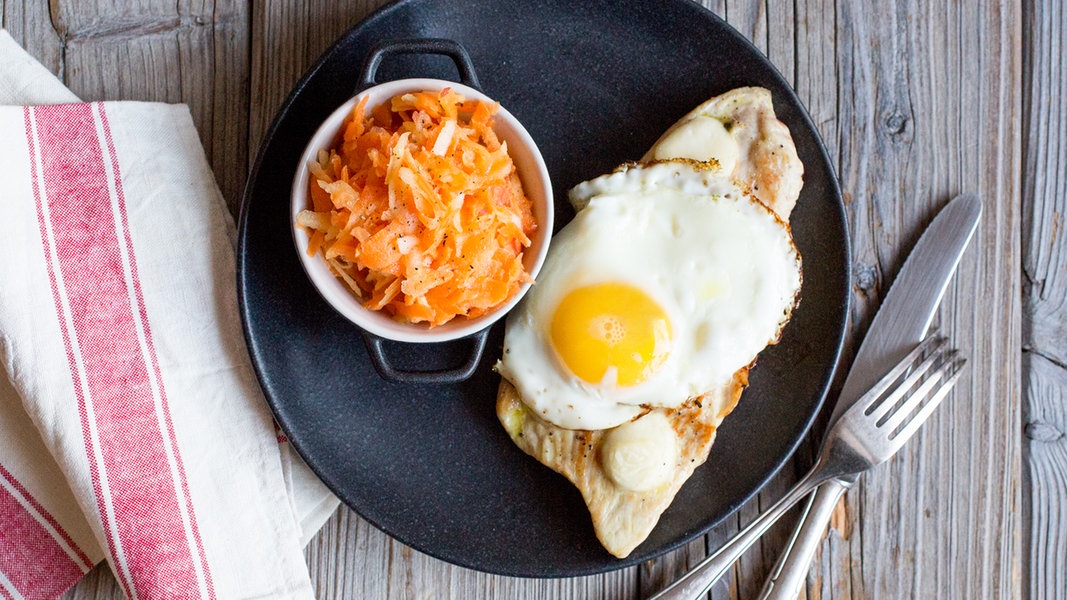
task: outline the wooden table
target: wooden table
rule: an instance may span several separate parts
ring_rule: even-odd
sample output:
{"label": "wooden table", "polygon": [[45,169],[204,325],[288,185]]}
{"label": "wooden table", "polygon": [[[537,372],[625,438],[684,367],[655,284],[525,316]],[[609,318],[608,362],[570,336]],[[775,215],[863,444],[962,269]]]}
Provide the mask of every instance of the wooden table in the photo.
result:
{"label": "wooden table", "polygon": [[[851,353],[920,230],[949,198],[964,190],[982,195],[984,219],[939,312],[938,324],[971,357],[970,368],[946,405],[903,452],[847,494],[808,578],[807,598],[1067,598],[1067,248],[1064,217],[1067,194],[1067,11],[1058,0],[1029,0],[1022,6],[985,0],[961,2],[882,2],[763,0],[704,0],[769,56],[796,88],[825,140],[845,191],[853,246],[854,302],[847,355]],[[308,65],[340,34],[378,5],[374,0],[298,2],[223,0],[0,0],[4,27],[83,99],[142,99],[189,104],[222,191],[235,210],[254,149],[281,101]],[[486,575],[442,563],[394,542],[346,509],[339,510],[306,551],[313,581],[321,598],[640,598],[662,587],[778,497],[811,461],[810,445],[757,497],[705,538],[658,560],[602,576],[562,580],[526,580]],[[758,590],[792,523],[779,526],[712,591],[712,598],[748,598]],[[121,592],[105,567],[99,567],[66,596],[72,598],[118,598]]]}

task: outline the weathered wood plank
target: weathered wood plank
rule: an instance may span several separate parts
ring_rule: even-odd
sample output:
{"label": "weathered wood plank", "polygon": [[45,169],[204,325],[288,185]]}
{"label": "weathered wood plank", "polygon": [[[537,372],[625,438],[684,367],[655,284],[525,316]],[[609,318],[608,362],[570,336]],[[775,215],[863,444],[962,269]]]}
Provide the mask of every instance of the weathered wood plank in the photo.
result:
{"label": "weathered wood plank", "polygon": [[1027,458],[1029,522],[1025,548],[1027,567],[1023,574],[1029,578],[1026,590],[1034,600],[1067,598],[1067,516],[1067,425],[1067,369],[1035,353],[1024,354],[1024,363],[1029,367],[1023,390],[1027,400],[1024,432],[1028,449]]}
{"label": "weathered wood plank", "polygon": [[557,580],[525,579],[489,575],[450,565],[418,552],[390,538],[348,510],[342,508],[335,514],[309,546],[307,556],[314,584],[319,598],[448,598],[458,600],[486,597],[506,599],[616,599],[635,598],[636,578],[635,568],[620,572],[597,576]]}
{"label": "weathered wood plank", "polygon": [[1067,240],[1062,230],[1067,209],[1067,110],[1059,100],[1067,91],[1067,43],[1067,9],[1059,2],[1044,0],[1024,5],[1024,108],[1023,147],[1026,153],[1023,174],[1022,268],[1023,272],[1023,398],[1024,463],[1027,477],[1023,507],[1028,515],[1024,541],[1024,575],[1029,579],[1024,589],[1035,599],[1067,599]]}
{"label": "weathered wood plank", "polygon": [[[822,137],[829,156],[840,176],[842,167],[839,104],[838,34],[837,9],[832,0],[820,0],[816,2],[797,2],[797,29],[795,65],[795,89]],[[823,585],[847,589],[855,574],[851,570],[851,560],[841,552],[835,552],[842,541],[849,539],[848,516],[841,502],[841,525],[831,523],[824,549],[814,557],[807,588],[801,590],[800,598],[821,598],[829,595]],[[853,281],[859,284],[853,288],[852,307],[849,324],[850,335],[845,337],[844,358],[853,356],[858,326],[865,327],[873,298],[867,294],[873,282],[857,278],[857,245],[853,239]],[[834,397],[848,370],[841,367],[827,398],[827,407],[812,429],[816,432],[824,431]],[[807,456],[798,455],[794,459],[798,470],[812,463],[819,441],[813,436],[808,441]],[[846,186],[843,190],[846,205],[850,202],[851,196]],[[790,527],[795,526],[796,518],[785,518]],[[782,552],[779,546],[775,559]]]}
{"label": "weathered wood plank", "polygon": [[[848,206],[852,239],[854,288],[851,326],[854,347],[867,326],[886,289],[882,274],[892,275],[899,265],[900,244],[908,242],[897,229],[882,233],[882,211],[889,213],[889,226],[895,226],[897,216],[908,216],[914,228],[915,217],[906,213],[908,207],[898,200],[901,146],[891,142],[883,128],[887,110],[876,103],[891,106],[907,88],[895,85],[905,64],[894,64],[894,59],[908,60],[904,52],[897,53],[891,44],[906,36],[905,24],[899,22],[891,3],[885,3],[864,11],[853,5],[838,5],[836,48],[839,96],[838,108],[838,169]],[[863,594],[865,583],[878,581],[878,556],[853,557],[863,549],[868,530],[877,527],[875,521],[885,508],[877,507],[845,537],[841,531],[832,532],[824,548],[814,581],[819,586],[808,589],[809,595],[817,597],[854,597]],[[851,522],[865,496],[865,484],[887,479],[886,473],[877,473],[847,495],[843,504],[844,523]],[[907,125],[902,116],[893,130],[899,130]]]}
{"label": "weathered wood plank", "polygon": [[902,3],[858,4],[843,2],[836,5],[837,35],[839,173],[849,200],[856,285],[853,331],[862,331],[907,252],[939,206],[960,191],[978,191],[985,201],[985,216],[978,235],[941,307],[939,321],[972,363],[956,391],[925,428],[889,464],[875,470],[846,496],[844,523],[852,530],[848,538],[832,534],[809,582],[811,597],[945,597],[994,598],[1018,596],[1018,536],[1019,442],[1011,424],[1017,422],[1019,362],[1011,357],[1011,342],[1019,332],[1019,279],[1010,266],[1018,260],[1019,189],[1013,175],[1020,166],[1019,149],[1012,132],[1017,130],[1020,26],[1017,11],[986,5],[964,7]]}
{"label": "weathered wood plank", "polygon": [[[797,41],[803,26],[798,20],[796,3],[779,0],[768,0],[764,3],[737,3],[728,5],[729,22],[750,39],[760,50],[764,52],[789,83],[797,89]],[[782,547],[787,543],[799,509],[795,509],[763,535],[758,545],[743,556],[733,574],[735,585],[730,597],[736,599],[753,598],[759,592]],[[758,494],[755,503],[750,502],[740,513],[739,527],[746,526],[783,496],[810,465],[810,453],[804,446]],[[709,543],[709,550],[719,545]]]}

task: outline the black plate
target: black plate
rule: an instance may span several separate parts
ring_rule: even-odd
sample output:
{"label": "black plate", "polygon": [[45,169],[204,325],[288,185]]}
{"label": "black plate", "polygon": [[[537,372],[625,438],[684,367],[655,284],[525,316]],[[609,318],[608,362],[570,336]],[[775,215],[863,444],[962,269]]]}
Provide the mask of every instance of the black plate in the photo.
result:
{"label": "black plate", "polygon": [[[639,563],[701,535],[753,495],[787,459],[809,427],[825,395],[841,345],[849,295],[848,240],[842,201],[833,171],[815,129],[791,89],[762,54],[719,18],[688,0],[633,2],[529,0],[400,0],[376,12],[348,32],[310,69],[289,97],[265,139],[245,193],[239,231],[238,280],[242,319],[253,364],[276,418],[300,454],[345,503],[376,526],[414,548],[459,565],[506,575],[552,577],[592,574]],[[468,49],[484,91],[519,117],[539,145],[553,179],[559,227],[574,215],[564,199],[567,188],[641,156],[670,124],[707,98],[737,86],[758,85],[772,89],[777,114],[790,128],[806,168],[805,185],[791,224],[804,260],[803,299],[780,344],[763,352],[741,404],[722,427],[710,458],[685,485],[648,539],[623,561],[613,558],[598,544],[580,494],[569,483],[514,447],[497,421],[493,409],[499,377],[490,370],[501,349],[502,323],[494,327],[483,361],[472,379],[453,385],[405,385],[383,381],[372,368],[358,330],[332,310],[313,290],[295,256],[288,221],[289,189],[299,155],[320,121],[351,95],[364,57],[379,40],[416,36],[453,38]],[[399,56],[381,65],[378,81],[417,76],[456,79],[453,61],[439,56]],[[465,351],[461,344],[417,358],[421,366],[445,366]]]}

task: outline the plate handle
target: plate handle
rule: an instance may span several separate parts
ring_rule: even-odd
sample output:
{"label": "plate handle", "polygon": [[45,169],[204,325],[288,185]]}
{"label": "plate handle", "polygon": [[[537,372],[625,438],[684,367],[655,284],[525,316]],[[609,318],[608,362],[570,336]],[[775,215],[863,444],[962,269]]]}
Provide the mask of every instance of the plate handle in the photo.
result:
{"label": "plate handle", "polygon": [[470,341],[472,345],[470,355],[464,363],[453,368],[437,370],[429,370],[423,371],[402,369],[391,364],[386,355],[384,345],[385,339],[367,332],[363,333],[366,346],[375,368],[384,379],[400,383],[430,383],[434,384],[457,383],[470,378],[475,372],[483,354],[489,334],[489,327],[462,339]]}
{"label": "plate handle", "polygon": [[371,51],[364,62],[358,87],[356,93],[377,84],[376,77],[378,69],[384,58],[399,54],[439,54],[451,58],[457,66],[460,76],[460,83],[481,91],[481,87],[476,76],[471,58],[465,48],[454,40],[443,38],[406,38],[380,42]]}

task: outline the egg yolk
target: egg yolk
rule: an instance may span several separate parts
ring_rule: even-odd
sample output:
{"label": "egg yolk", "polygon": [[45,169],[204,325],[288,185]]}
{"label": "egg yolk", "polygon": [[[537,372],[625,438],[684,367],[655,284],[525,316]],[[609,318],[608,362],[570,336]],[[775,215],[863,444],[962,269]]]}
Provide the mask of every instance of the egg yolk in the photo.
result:
{"label": "egg yolk", "polygon": [[642,382],[662,364],[669,352],[669,343],[672,335],[669,318],[666,313],[652,298],[634,286],[620,283],[601,283],[575,289],[565,296],[558,306],[552,319],[550,333],[552,344],[563,364],[577,377],[591,383],[613,383],[620,386],[631,386]]}

